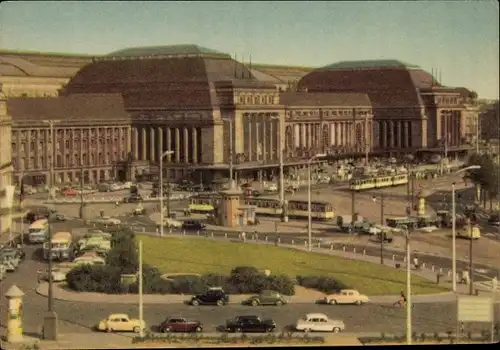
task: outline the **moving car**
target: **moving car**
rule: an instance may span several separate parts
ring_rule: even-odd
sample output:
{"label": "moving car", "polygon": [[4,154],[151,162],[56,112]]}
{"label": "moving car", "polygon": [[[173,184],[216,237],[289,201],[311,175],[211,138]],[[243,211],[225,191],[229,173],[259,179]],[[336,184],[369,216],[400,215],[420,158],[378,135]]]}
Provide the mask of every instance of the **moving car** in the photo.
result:
{"label": "moving car", "polygon": [[204,230],[206,227],[207,226],[203,223],[197,220],[187,220],[183,222],[182,228],[186,230]]}
{"label": "moving car", "polygon": [[309,313],[297,321],[295,328],[299,331],[307,332],[312,331],[332,332],[339,333],[345,329],[345,325],[343,321],[339,320],[332,320],[328,318],[325,314],[317,313]]}
{"label": "moving car", "polygon": [[332,294],[325,297],[324,301],[328,304],[353,304],[360,305],[369,302],[368,296],[361,294],[356,290],[346,289],[341,290],[337,293]]}
{"label": "moving car", "polygon": [[123,199],[124,203],[133,203],[143,201],[143,197],[141,195],[137,194],[133,194],[128,197],[124,197]]}
{"label": "moving car", "polygon": [[176,220],[169,218],[165,218],[164,221],[164,227],[171,228],[181,229],[183,226],[183,222],[178,220]]}
{"label": "moving car", "polygon": [[229,301],[229,297],[222,288],[212,287],[207,291],[203,294],[193,296],[189,303],[194,306],[203,305],[213,305],[222,306],[226,305]]}
{"label": "moving car", "polygon": [[275,291],[267,290],[262,290],[258,295],[254,295],[249,298],[242,303],[253,306],[264,305],[272,305],[281,306],[288,303],[287,302],[284,297],[279,293]]}
{"label": "moving car", "polygon": [[109,225],[117,225],[121,224],[121,221],[119,219],[113,218],[106,216],[94,220],[96,224]]}
{"label": "moving car", "polygon": [[176,332],[196,332],[198,333],[203,331],[203,326],[200,321],[191,320],[184,318],[179,317],[177,318],[168,318],[163,322],[159,325],[158,330],[163,333]]}
{"label": "moving car", "polygon": [[69,196],[74,197],[78,195],[79,193],[80,192],[76,190],[71,188],[67,188],[63,190],[62,193],[63,196]]}
{"label": "moving car", "polygon": [[233,319],[226,321],[226,331],[229,332],[274,332],[276,328],[276,324],[274,320],[270,319],[261,320],[258,316],[252,315],[245,316],[238,316]]}
{"label": "moving car", "polygon": [[[61,270],[57,268],[53,268],[52,271],[52,281],[55,282],[61,282],[66,281],[66,273]],[[49,279],[49,273],[48,269],[42,269],[37,271],[38,276],[39,280],[48,281]]]}
{"label": "moving car", "polygon": [[17,266],[13,260],[7,259],[5,258],[0,260],[0,265],[4,266],[6,272],[13,272],[16,270]]}
{"label": "moving car", "polygon": [[138,333],[142,330],[146,330],[146,326],[145,322],[138,319],[131,318],[126,314],[110,314],[107,318],[100,321],[97,327],[98,331],[114,332],[112,331],[124,332],[126,331],[131,332]]}

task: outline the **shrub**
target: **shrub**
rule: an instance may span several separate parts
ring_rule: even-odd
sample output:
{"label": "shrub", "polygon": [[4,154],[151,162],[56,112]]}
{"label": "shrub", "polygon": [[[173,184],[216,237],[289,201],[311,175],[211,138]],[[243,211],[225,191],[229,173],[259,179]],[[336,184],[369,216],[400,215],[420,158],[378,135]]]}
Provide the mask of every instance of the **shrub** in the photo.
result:
{"label": "shrub", "polygon": [[76,291],[96,292],[105,293],[120,293],[122,289],[120,281],[120,270],[113,266],[85,265],[84,265],[73,268],[67,275],[67,283],[69,288]]}
{"label": "shrub", "polygon": [[334,278],[326,276],[297,276],[297,284],[306,288],[312,288],[316,289],[325,293],[331,293],[343,289],[348,289],[350,288],[343,283],[334,279]]}
{"label": "shrub", "polygon": [[138,255],[137,248],[134,240],[130,239],[123,239],[115,243],[109,253],[106,259],[106,263],[109,265],[120,269],[120,273],[125,274],[132,274],[137,272],[139,264],[139,260]]}
{"label": "shrub", "polygon": [[265,289],[277,291],[284,295],[288,295],[290,296],[295,294],[295,282],[289,277],[285,275],[278,275],[266,277],[266,282]]}

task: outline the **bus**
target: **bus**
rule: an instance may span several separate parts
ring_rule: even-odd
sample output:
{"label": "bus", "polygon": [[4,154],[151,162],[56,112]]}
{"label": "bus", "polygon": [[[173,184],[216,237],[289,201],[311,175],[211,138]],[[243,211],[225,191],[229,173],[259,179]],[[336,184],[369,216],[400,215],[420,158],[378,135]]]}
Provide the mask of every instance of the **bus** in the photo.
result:
{"label": "bus", "polygon": [[52,259],[63,260],[70,260],[71,254],[73,247],[73,238],[70,232],[57,232],[51,238],[50,242],[45,242],[43,246],[43,251],[44,257],[47,261],[49,258],[49,251],[51,247],[52,253]]}
{"label": "bus", "polygon": [[41,219],[34,222],[29,226],[28,231],[28,238],[29,242],[33,244],[45,242],[48,236],[48,220],[46,219]]}

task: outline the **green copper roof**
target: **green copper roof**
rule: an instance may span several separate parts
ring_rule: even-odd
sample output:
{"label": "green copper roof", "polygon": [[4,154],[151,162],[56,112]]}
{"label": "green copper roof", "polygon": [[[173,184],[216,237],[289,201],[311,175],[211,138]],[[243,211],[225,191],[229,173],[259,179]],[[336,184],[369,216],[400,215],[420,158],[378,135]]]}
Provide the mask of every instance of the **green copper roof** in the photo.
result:
{"label": "green copper roof", "polygon": [[230,55],[211,49],[196,45],[172,45],[168,46],[160,46],[142,47],[128,48],[110,53],[106,56],[125,57],[155,56],[174,55],[217,55],[230,57]]}
{"label": "green copper roof", "polygon": [[397,60],[364,60],[362,61],[343,61],[339,62],[323,67],[323,69],[328,69],[332,70],[341,69],[352,69],[375,68],[405,68],[409,69],[414,68],[420,68],[419,66],[407,63]]}

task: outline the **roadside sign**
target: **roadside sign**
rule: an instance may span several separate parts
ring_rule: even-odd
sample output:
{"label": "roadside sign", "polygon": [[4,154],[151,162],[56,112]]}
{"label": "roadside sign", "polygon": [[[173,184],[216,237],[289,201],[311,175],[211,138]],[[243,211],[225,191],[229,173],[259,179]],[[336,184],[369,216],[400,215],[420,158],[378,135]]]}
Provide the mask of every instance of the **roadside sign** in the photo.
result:
{"label": "roadside sign", "polygon": [[457,317],[459,322],[493,322],[493,303],[492,298],[487,297],[465,296],[459,296],[458,299],[458,304]]}

